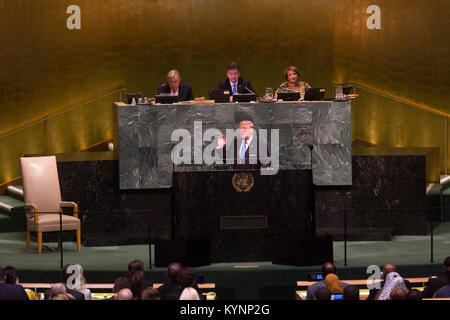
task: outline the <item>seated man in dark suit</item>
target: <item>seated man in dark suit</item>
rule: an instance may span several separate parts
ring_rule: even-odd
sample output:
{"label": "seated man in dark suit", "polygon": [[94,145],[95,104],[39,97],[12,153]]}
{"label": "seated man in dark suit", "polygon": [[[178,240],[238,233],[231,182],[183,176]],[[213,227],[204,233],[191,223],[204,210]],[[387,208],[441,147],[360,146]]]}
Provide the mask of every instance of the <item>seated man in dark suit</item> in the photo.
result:
{"label": "seated man in dark suit", "polygon": [[250,82],[246,79],[240,78],[240,70],[238,64],[233,62],[228,65],[226,74],[227,78],[219,83],[218,88],[225,90],[229,90],[230,94],[230,101],[232,101],[232,95],[236,94],[236,93],[240,94],[245,93],[256,93],[252,87]]}
{"label": "seated man in dark suit", "polygon": [[17,280],[17,273],[15,268],[8,266],[0,272],[2,277],[1,281],[5,281],[0,283],[0,300],[29,300],[28,296],[22,286],[18,284],[16,284]]}
{"label": "seated man in dark suit", "polygon": [[194,99],[193,93],[191,87],[187,84],[181,82],[181,76],[177,70],[170,70],[167,76],[167,83],[158,88],[157,93],[159,94],[163,93],[167,94],[171,93],[173,95],[177,95],[179,101],[188,101]]}
{"label": "seated man in dark suit", "polygon": [[170,263],[167,268],[166,275],[167,281],[158,289],[162,300],[178,300],[183,290],[179,283],[178,278],[180,273],[182,269],[181,265],[178,263]]}
{"label": "seated man in dark suit", "polygon": [[[256,169],[260,168],[262,164],[266,164],[267,161],[261,162],[262,157],[271,158],[266,144],[261,141],[260,142],[255,134],[254,136],[254,123],[248,120],[244,120],[239,123],[239,138],[234,138],[233,154],[232,152],[233,162],[233,169],[242,169],[246,170],[251,169]],[[224,136],[218,138],[218,149],[223,148],[223,158],[225,164],[230,155],[227,155],[227,142]]]}
{"label": "seated man in dark suit", "polygon": [[[65,265],[62,271],[62,281],[61,283],[66,287],[66,291],[65,293],[69,294],[75,298],[75,300],[85,300],[84,294],[72,289],[71,289],[67,286],[69,278],[73,273],[68,273],[67,268],[72,265],[70,264],[66,265]],[[52,291],[53,290],[49,289],[44,292],[44,296],[45,300],[50,300]]]}

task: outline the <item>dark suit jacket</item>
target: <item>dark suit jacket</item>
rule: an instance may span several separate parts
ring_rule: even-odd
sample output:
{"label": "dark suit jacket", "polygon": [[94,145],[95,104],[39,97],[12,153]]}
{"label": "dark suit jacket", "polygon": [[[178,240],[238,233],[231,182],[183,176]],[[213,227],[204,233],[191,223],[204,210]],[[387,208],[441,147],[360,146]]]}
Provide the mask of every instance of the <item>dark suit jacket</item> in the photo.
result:
{"label": "dark suit jacket", "polygon": [[[186,101],[193,100],[194,98],[193,93],[191,87],[187,84],[181,82],[178,91],[179,101]],[[170,93],[171,91],[169,84],[165,84],[158,88],[157,93]]]}
{"label": "dark suit jacket", "polygon": [[165,283],[165,284],[158,288],[159,291],[161,296],[161,300],[179,300],[179,298],[183,290],[183,288],[176,282],[172,282],[170,281]]}
{"label": "dark suit jacket", "polygon": [[[71,294],[75,299],[76,300],[85,300],[84,294],[79,292],[75,290],[69,289],[66,285],[66,293]],[[44,298],[45,300],[49,300],[49,297],[51,289],[47,289],[44,293]]]}
{"label": "dark suit jacket", "polygon": [[[245,169],[243,170],[252,169],[258,169],[262,166],[260,155],[261,155],[260,150],[259,142],[257,137],[253,135],[253,138],[245,153],[245,161],[243,164],[239,164],[239,159],[242,140],[241,138],[235,138],[234,141],[233,164],[233,169]],[[228,143],[223,148],[223,155],[224,163],[226,163],[227,155],[227,146],[230,143],[226,142]],[[262,148],[265,148],[268,158],[270,154],[266,144],[262,142]],[[256,159],[256,163],[249,163],[251,159],[255,162]]]}
{"label": "dark suit jacket", "polygon": [[28,296],[22,286],[17,284],[12,284],[0,283],[0,300],[29,300]]}
{"label": "dark suit jacket", "polygon": [[[241,78],[239,78],[237,88],[237,93],[251,93],[246,88],[246,87],[251,90],[251,91],[257,95],[255,90],[252,88],[251,84],[248,80]],[[229,79],[227,78],[219,83],[218,88],[224,90],[229,90],[231,96],[232,92],[232,88]]]}

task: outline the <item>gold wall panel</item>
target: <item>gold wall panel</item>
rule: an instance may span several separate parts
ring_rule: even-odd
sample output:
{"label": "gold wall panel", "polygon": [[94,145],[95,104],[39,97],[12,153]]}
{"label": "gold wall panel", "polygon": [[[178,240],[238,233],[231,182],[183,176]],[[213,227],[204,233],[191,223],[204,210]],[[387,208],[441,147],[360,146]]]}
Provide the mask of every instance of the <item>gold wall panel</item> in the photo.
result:
{"label": "gold wall panel", "polygon": [[[230,0],[19,0],[0,0],[0,134],[93,97],[120,85],[151,97],[164,81],[168,70],[175,68],[181,72],[183,80],[192,85],[195,96],[204,96],[224,78],[226,65],[233,60],[240,62],[242,76],[250,80],[259,94],[263,94],[266,87],[276,88],[283,80],[283,69],[289,65],[297,65],[302,72],[302,78],[314,86],[324,86],[330,92],[334,83],[356,83],[419,103],[449,113],[450,61],[450,3],[446,0],[421,1],[416,0]],[[399,106],[379,98],[361,93],[354,118],[353,135],[373,141],[382,146],[394,146],[400,142],[406,146],[439,146],[441,150],[441,164],[443,169],[443,124],[437,117],[420,112],[410,107]],[[112,138],[110,117],[97,116],[95,109],[83,108],[51,122],[50,149],[72,152],[86,142],[95,143],[98,138]],[[66,7],[75,3],[81,7],[81,30],[66,30]],[[32,153],[22,144],[24,137],[18,136],[7,149],[2,149],[2,157],[12,164],[20,153]],[[366,8],[373,3],[381,7],[381,30],[368,30]],[[106,111],[111,105],[106,101],[97,109]],[[10,177],[11,173],[0,172],[1,177]],[[0,143],[3,147],[7,142],[3,138]]]}

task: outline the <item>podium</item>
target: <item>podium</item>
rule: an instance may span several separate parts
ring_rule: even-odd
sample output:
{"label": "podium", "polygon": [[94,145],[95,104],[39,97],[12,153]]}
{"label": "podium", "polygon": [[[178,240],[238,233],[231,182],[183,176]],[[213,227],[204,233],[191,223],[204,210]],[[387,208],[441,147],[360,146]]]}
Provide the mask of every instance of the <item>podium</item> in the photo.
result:
{"label": "podium", "polygon": [[297,170],[281,170],[275,175],[261,175],[259,170],[250,170],[244,171],[228,170],[201,172],[184,171],[174,173],[174,239],[183,240],[188,240],[203,238],[209,239],[210,258],[212,263],[222,262],[255,261],[272,261],[272,241],[313,236],[313,193],[312,170]]}

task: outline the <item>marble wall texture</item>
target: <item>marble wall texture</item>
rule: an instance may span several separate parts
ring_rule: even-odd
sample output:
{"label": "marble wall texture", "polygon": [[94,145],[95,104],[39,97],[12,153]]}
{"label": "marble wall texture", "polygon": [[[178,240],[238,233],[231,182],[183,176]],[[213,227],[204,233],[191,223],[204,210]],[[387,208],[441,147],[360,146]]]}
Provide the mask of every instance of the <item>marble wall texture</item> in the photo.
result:
{"label": "marble wall texture", "polygon": [[[175,143],[171,141],[172,132],[176,129],[187,129],[194,138],[194,121],[201,121],[201,132],[214,127],[225,133],[225,129],[235,129],[241,120],[253,120],[256,129],[279,129],[279,148],[275,149],[279,152],[280,170],[311,168],[311,154],[308,145],[313,145],[313,176],[314,184],[319,186],[352,185],[351,136],[351,102],[320,101],[315,102],[266,103],[241,103],[181,105],[152,105],[134,106],[126,105],[118,106],[119,136],[120,189],[146,189],[169,188],[172,184],[173,165],[171,159],[171,151]],[[204,165],[195,167],[197,171],[213,170],[215,169]],[[269,132],[267,140],[269,147],[272,139]],[[201,148],[203,149],[211,142],[203,142]],[[195,151],[193,147],[192,160]]]}

